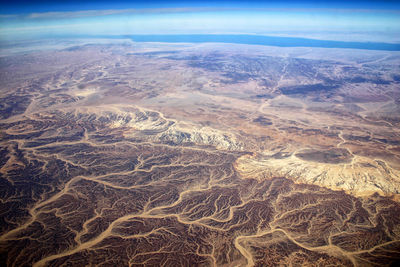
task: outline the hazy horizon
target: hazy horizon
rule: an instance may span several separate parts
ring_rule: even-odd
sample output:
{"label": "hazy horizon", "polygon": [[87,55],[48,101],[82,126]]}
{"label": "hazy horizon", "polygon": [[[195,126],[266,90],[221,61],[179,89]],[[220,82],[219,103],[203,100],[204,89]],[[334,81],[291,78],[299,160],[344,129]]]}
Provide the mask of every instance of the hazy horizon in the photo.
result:
{"label": "hazy horizon", "polygon": [[[81,3],[81,9],[78,10],[78,4],[74,2],[54,5],[41,1],[36,6],[34,1],[24,6],[17,6],[18,2],[6,5],[0,10],[0,35],[1,41],[5,41],[25,39],[35,39],[60,35],[111,35],[158,34],[240,34],[294,37],[340,41],[369,42],[400,43],[400,15],[398,7],[395,3],[389,1],[377,2],[372,1],[366,2],[353,1],[349,2],[339,2],[335,5],[322,1],[290,1],[286,4],[264,1],[251,1],[247,4],[237,1],[230,3],[223,1],[212,3],[207,2],[203,3],[184,1],[167,4],[160,1],[146,4],[136,3],[118,2],[113,8],[105,2],[97,2],[90,1]],[[27,10],[30,5],[31,9]]]}

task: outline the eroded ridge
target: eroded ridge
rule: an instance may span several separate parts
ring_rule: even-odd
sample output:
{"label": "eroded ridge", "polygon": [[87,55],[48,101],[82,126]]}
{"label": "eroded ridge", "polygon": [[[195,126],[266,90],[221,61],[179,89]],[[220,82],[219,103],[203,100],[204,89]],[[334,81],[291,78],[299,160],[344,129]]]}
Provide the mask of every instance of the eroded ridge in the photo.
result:
{"label": "eroded ridge", "polygon": [[[400,260],[400,206],[398,201],[399,185],[399,134],[395,117],[388,118],[361,108],[361,104],[334,105],[328,99],[343,96],[346,84],[331,86],[305,86],[306,96],[290,84],[297,79],[308,82],[327,78],[332,62],[318,61],[318,75],[312,76],[315,60],[269,56],[259,58],[239,56],[231,58],[237,51],[191,50],[187,47],[177,52],[132,52],[130,46],[87,46],[53,52],[52,57],[69,58],[65,66],[54,67],[50,61],[41,72],[23,68],[18,64],[7,62],[3,68],[16,71],[10,73],[8,84],[18,89],[9,94],[2,87],[2,98],[7,99],[1,121],[0,180],[1,215],[0,220],[0,263],[5,266],[264,266],[294,265],[317,266],[382,266],[394,264]],[[389,84],[373,87],[383,90],[385,96],[395,97],[397,81],[388,80]],[[44,64],[39,54],[19,57],[22,62],[33,58]],[[315,90],[324,91],[319,95],[326,105],[315,103]],[[367,77],[372,67],[357,65]],[[347,123],[344,118],[356,119],[360,126]],[[249,92],[256,93],[262,86],[264,91],[249,98]],[[345,63],[340,64],[336,72],[341,73]],[[215,66],[207,65],[214,58]],[[347,97],[355,93],[349,89]]]}

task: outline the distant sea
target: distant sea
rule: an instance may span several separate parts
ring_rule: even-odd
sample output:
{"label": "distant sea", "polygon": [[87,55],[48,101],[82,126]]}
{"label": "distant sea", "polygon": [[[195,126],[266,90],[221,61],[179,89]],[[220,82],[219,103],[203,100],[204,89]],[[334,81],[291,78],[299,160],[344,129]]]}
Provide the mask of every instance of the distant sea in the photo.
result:
{"label": "distant sea", "polygon": [[[400,51],[400,44],[372,42],[350,42],[338,41],[322,40],[302,38],[269,36],[253,35],[227,35],[205,34],[187,34],[183,35],[140,35],[108,36],[108,38],[121,38],[119,37],[129,38],[137,42],[156,42],[179,43],[208,43],[212,42],[219,43],[228,43],[245,44],[260,45],[284,47],[309,47],[332,48],[345,48],[358,49],[377,50],[396,51]],[[107,36],[102,36],[103,38],[107,38]]]}

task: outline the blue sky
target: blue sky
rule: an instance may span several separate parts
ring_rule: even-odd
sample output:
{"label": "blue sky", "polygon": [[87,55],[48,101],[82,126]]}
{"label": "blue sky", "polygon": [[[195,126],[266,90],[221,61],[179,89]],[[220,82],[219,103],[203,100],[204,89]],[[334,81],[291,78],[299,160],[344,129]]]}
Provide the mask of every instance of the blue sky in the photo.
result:
{"label": "blue sky", "polygon": [[234,7],[243,8],[247,7],[260,8],[324,8],[379,9],[400,9],[400,1],[394,0],[371,0],[367,1],[341,0],[332,1],[322,0],[308,0],[304,1],[294,0],[279,1],[253,0],[245,0],[247,1],[236,0],[222,1],[224,0],[210,1],[192,1],[160,0],[154,1],[117,0],[113,1],[107,0],[62,0],[54,1],[44,0],[40,1],[36,0],[15,0],[11,1],[0,1],[0,14],[11,14],[37,12],[64,11],[94,10],[115,9],[144,8],[157,8],[180,7]]}
{"label": "blue sky", "polygon": [[28,1],[17,0],[10,2],[2,3],[0,10],[0,41],[21,38],[34,38],[76,34],[83,35],[165,34],[251,34],[302,37],[318,39],[351,41],[392,42],[400,43],[400,3],[396,1],[313,1],[280,1],[215,1],[211,2],[173,1],[59,1]]}

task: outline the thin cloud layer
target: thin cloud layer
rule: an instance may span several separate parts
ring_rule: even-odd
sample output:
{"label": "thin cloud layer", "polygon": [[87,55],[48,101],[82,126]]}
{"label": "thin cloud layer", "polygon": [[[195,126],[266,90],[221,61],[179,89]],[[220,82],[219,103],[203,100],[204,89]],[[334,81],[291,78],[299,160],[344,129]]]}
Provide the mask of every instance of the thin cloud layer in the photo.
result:
{"label": "thin cloud layer", "polygon": [[26,18],[33,19],[44,19],[42,18],[50,19],[73,18],[89,17],[102,16],[124,14],[162,14],[175,13],[198,12],[215,11],[219,10],[223,11],[224,10],[231,10],[229,9],[205,8],[149,8],[145,9],[125,9],[103,10],[92,10],[78,11],[58,12],[54,12],[32,13],[27,15]]}

